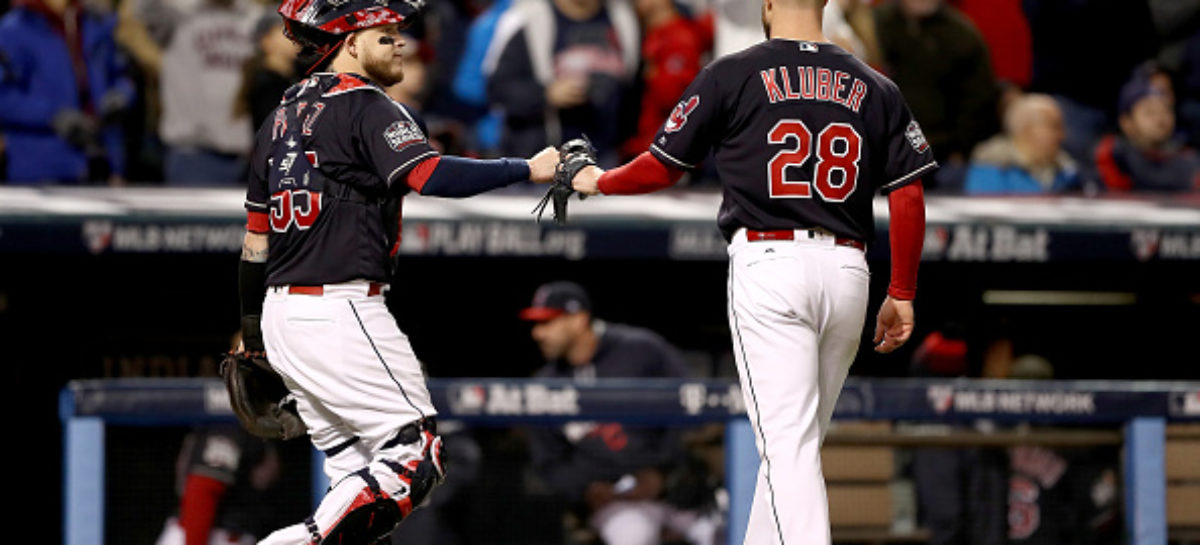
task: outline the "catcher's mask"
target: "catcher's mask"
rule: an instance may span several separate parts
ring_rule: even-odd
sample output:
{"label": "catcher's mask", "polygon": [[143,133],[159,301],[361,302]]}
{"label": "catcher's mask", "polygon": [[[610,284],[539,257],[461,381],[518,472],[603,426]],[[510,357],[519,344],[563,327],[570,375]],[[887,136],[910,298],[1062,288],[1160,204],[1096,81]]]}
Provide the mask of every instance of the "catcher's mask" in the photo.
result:
{"label": "catcher's mask", "polygon": [[284,32],[287,37],[302,47],[301,59],[316,59],[310,64],[309,73],[324,62],[341,44],[349,33],[369,28],[399,23],[403,26],[408,26],[419,16],[426,0],[285,0],[277,11],[284,19]]}

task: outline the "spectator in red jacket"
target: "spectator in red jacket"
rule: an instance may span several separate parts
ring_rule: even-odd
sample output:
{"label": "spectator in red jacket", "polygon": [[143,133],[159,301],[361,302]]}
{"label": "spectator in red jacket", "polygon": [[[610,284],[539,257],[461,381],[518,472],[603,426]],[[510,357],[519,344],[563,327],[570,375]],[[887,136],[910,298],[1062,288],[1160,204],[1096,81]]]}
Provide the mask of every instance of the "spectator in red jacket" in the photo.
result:
{"label": "spectator in red jacket", "polygon": [[988,49],[996,77],[999,81],[1023,89],[1028,88],[1032,81],[1033,61],[1033,44],[1029,23],[1024,12],[1021,0],[951,0],[951,4],[957,8],[972,21],[988,45]]}
{"label": "spectator in red jacket", "polygon": [[643,91],[636,135],[626,142],[623,149],[625,155],[632,157],[648,149],[659,128],[669,115],[683,93],[702,67],[702,55],[706,52],[708,44],[700,24],[682,14],[672,0],[635,0],[635,8],[645,33],[642,45],[643,71]]}
{"label": "spectator in red jacket", "polygon": [[1145,75],[1137,75],[1121,89],[1119,105],[1119,119],[1120,134],[1105,136],[1095,149],[1096,166],[1104,186],[1111,191],[1184,191],[1200,189],[1200,155],[1175,138],[1175,121],[1174,104],[1171,95]]}

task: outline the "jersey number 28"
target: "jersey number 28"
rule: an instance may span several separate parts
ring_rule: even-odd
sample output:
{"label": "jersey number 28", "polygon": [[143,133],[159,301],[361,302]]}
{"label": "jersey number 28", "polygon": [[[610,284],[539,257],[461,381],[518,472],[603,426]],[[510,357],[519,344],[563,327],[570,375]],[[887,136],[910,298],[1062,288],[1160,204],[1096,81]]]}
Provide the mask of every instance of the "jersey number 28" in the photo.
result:
{"label": "jersey number 28", "polygon": [[[793,148],[778,151],[768,164],[769,193],[771,198],[812,198],[813,188],[827,202],[843,202],[855,190],[859,171],[858,164],[861,157],[861,137],[851,125],[843,123],[830,123],[818,134],[816,140],[816,164],[813,181],[788,179],[788,167],[803,165],[813,153],[813,135],[805,123],[797,119],[782,119],[767,134],[768,143],[774,145],[785,145],[794,140]],[[834,172],[840,172],[839,183],[835,183]]]}

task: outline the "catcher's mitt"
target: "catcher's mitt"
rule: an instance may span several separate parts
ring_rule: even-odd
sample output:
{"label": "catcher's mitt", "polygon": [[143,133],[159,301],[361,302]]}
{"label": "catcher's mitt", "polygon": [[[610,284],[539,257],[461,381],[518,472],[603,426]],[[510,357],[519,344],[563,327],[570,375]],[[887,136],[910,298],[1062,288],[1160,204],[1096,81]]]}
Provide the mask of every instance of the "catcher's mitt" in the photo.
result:
{"label": "catcher's mitt", "polygon": [[271,439],[290,439],[305,434],[305,426],[296,411],[295,404],[282,380],[269,366],[262,352],[231,352],[225,355],[220,368],[233,410],[243,428],[255,436]]}
{"label": "catcher's mitt", "polygon": [[[570,140],[559,147],[560,157],[553,179],[548,190],[534,210],[539,222],[547,204],[553,203],[553,218],[559,224],[565,224],[567,220],[567,204],[570,197],[576,193],[571,182],[577,173],[588,166],[592,166],[598,163],[596,150],[586,137]],[[579,194],[581,200],[587,197],[583,194]]]}

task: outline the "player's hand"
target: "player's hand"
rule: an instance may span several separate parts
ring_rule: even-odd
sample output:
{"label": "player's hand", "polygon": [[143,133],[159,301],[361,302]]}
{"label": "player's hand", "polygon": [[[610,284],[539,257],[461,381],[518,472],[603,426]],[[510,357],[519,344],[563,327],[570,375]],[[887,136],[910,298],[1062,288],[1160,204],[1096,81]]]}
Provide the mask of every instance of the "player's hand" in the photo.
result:
{"label": "player's hand", "polygon": [[599,194],[598,182],[601,176],[605,171],[593,165],[586,167],[578,172],[572,181],[572,187],[577,191],[586,195],[594,195]]}
{"label": "player's hand", "polygon": [[912,301],[898,300],[888,296],[884,301],[879,311],[873,340],[876,352],[889,353],[903,345],[910,337],[914,327],[915,321]]}
{"label": "player's hand", "polygon": [[587,101],[588,86],[586,78],[569,77],[557,79],[546,88],[546,99],[548,104],[555,108],[562,109],[582,105]]}
{"label": "player's hand", "polygon": [[530,180],[536,183],[547,183],[553,180],[555,170],[559,161],[559,151],[554,147],[548,146],[527,161],[530,169]]}

